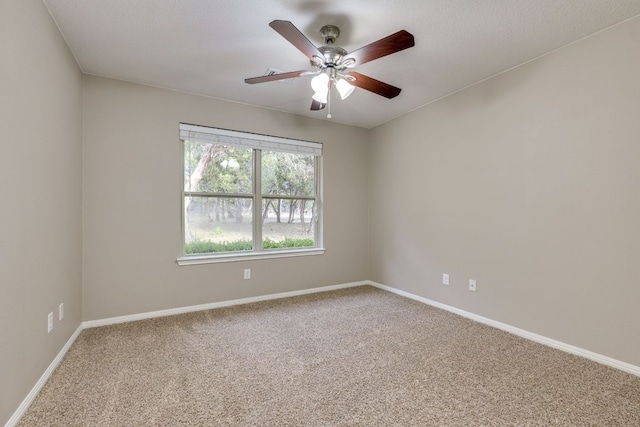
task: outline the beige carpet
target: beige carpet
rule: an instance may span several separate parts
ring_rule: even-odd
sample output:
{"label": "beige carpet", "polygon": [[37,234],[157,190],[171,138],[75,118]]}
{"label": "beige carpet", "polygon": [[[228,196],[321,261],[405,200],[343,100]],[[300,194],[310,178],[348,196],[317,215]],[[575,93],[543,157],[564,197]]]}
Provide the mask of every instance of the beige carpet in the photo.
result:
{"label": "beige carpet", "polygon": [[473,426],[640,426],[640,378],[535,343],[375,288],[368,286],[84,330],[18,425],[23,426]]}

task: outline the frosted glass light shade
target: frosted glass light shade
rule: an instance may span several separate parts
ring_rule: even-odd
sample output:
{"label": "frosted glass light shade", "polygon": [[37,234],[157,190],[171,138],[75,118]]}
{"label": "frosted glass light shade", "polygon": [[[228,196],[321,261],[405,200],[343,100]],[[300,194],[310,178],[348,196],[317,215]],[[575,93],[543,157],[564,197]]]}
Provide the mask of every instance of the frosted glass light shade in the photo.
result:
{"label": "frosted glass light shade", "polygon": [[311,80],[311,86],[313,90],[317,93],[327,93],[329,89],[328,85],[329,83],[329,76],[324,73],[320,73]]}
{"label": "frosted glass light shade", "polygon": [[350,94],[354,92],[355,87],[343,79],[339,79],[336,84],[336,87],[340,95],[342,100],[346,99]]}
{"label": "frosted glass light shade", "polygon": [[327,103],[328,95],[328,91],[323,91],[325,92],[315,92],[311,99],[313,99],[322,104],[326,104]]}

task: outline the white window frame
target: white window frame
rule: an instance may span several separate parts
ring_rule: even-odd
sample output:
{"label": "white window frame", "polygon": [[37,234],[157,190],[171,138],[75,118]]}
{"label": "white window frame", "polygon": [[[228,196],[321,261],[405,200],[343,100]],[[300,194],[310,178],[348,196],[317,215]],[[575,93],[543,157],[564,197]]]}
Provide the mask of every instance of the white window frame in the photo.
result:
{"label": "white window frame", "polygon": [[[322,144],[319,143],[251,133],[180,123],[180,128],[181,170],[180,182],[181,190],[181,255],[177,260],[178,265],[188,265],[249,260],[256,259],[274,258],[319,255],[324,253],[323,241],[322,190]],[[190,140],[238,146],[254,150],[253,163],[253,192],[251,196],[253,200],[252,233],[254,250],[246,251],[200,254],[185,254],[185,199],[191,192],[185,191],[184,178],[184,168],[185,140]],[[315,155],[315,196],[290,196],[291,199],[305,199],[314,201],[316,209],[316,221],[314,227],[314,240],[317,246],[306,248],[268,249],[262,249],[262,200],[266,198],[283,198],[282,195],[261,194],[261,154],[263,150]],[[207,195],[207,197],[216,197],[215,192]],[[201,196],[206,193],[196,193]]]}

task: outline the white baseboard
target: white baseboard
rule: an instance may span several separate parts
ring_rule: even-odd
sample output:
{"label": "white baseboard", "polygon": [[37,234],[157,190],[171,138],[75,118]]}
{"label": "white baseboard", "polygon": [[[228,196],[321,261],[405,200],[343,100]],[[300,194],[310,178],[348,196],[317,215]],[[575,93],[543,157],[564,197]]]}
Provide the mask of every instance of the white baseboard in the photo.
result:
{"label": "white baseboard", "polygon": [[366,285],[370,283],[367,281],[362,281],[321,287],[280,293],[211,303],[168,309],[123,316],[87,321],[83,322],[83,329],[116,324],[120,323],[186,313],[212,309],[252,303],[269,300],[285,298],[302,295],[335,290]]}
{"label": "white baseboard", "polygon": [[503,323],[481,316],[450,306],[407,292],[388,286],[374,282],[368,281],[367,283],[377,288],[397,294],[453,313],[461,316],[505,331],[541,344],[603,364],[640,377],[640,367],[574,346]]}
{"label": "white baseboard", "polygon": [[5,427],[14,427],[22,417],[49,378],[57,367],[80,333],[83,329],[81,323],[59,352],[42,375],[23,401],[21,403],[17,409],[5,424]]}

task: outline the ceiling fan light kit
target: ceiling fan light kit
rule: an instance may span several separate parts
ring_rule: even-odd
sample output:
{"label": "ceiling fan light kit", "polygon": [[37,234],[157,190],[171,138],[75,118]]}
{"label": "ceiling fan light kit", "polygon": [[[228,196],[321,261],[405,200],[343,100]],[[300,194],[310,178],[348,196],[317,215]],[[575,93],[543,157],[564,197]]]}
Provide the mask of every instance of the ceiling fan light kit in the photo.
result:
{"label": "ceiling fan light kit", "polygon": [[342,100],[346,99],[358,87],[390,99],[398,95],[401,89],[349,69],[353,67],[400,51],[415,46],[414,36],[403,30],[349,53],[344,49],[334,44],[340,33],[339,28],[333,25],[326,25],[321,28],[320,32],[324,39],[325,45],[318,48],[312,43],[289,21],[276,20],[268,24],[276,31],[308,57],[313,71],[301,70],[245,79],[246,84],[254,84],[287,79],[309,75],[314,75],[311,81],[311,87],[314,92],[312,99],[311,110],[320,110],[328,106],[330,110],[326,117],[331,118],[330,109],[331,89],[334,85]]}

